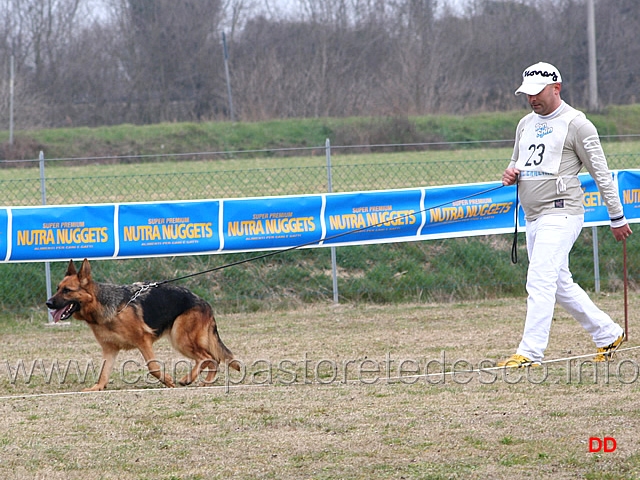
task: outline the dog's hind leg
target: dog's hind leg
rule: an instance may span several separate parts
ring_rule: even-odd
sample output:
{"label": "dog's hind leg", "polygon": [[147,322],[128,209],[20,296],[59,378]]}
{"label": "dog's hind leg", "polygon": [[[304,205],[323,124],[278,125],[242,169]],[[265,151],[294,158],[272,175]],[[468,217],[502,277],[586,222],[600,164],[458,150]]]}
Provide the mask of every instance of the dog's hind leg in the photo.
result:
{"label": "dog's hind leg", "polygon": [[183,376],[178,382],[181,385],[188,385],[197,380],[202,371],[206,372],[205,384],[211,384],[216,380],[218,363],[211,355],[207,347],[206,335],[198,335],[181,338],[181,333],[176,332],[176,336],[172,336],[172,340],[176,346],[178,351],[187,357],[195,361],[195,364],[189,373]]}
{"label": "dog's hind leg", "polygon": [[178,382],[181,385],[185,386],[191,384],[197,379],[201,372],[206,372],[206,379],[202,382],[206,385],[210,385],[215,381],[217,374],[217,362],[210,358],[206,357],[196,360],[195,365],[190,372],[183,376]]}
{"label": "dog's hind leg", "polygon": [[171,376],[166,373],[164,367],[161,362],[156,359],[152,346],[152,339],[146,338],[142,343],[137,345],[145,360],[149,372],[167,387],[172,388],[176,386]]}
{"label": "dog's hind leg", "polygon": [[207,374],[205,380],[202,382],[206,385],[211,385],[216,379],[218,370],[217,365],[218,367],[217,361],[209,359],[201,363],[200,372],[206,372]]}
{"label": "dog's hind leg", "polygon": [[203,371],[206,372],[205,384],[211,384],[215,381],[217,374],[219,360],[211,353],[210,342],[211,317],[205,316],[202,312],[195,310],[191,310],[180,316],[175,320],[170,334],[170,338],[173,346],[177,350],[183,355],[195,361],[195,364],[190,371],[177,382],[182,385],[188,385],[194,382]]}

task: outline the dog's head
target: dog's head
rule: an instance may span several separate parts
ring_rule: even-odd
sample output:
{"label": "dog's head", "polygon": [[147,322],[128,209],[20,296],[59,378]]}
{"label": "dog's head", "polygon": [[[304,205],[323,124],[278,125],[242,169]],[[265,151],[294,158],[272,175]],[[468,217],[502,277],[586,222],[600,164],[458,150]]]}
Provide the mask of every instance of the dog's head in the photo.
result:
{"label": "dog's head", "polygon": [[55,294],[46,301],[46,305],[51,311],[54,322],[58,322],[67,319],[77,312],[81,311],[84,304],[92,300],[93,296],[90,287],[92,282],[90,265],[88,260],[85,258],[79,271],[76,270],[73,260],[70,260],[65,276],[58,286]]}

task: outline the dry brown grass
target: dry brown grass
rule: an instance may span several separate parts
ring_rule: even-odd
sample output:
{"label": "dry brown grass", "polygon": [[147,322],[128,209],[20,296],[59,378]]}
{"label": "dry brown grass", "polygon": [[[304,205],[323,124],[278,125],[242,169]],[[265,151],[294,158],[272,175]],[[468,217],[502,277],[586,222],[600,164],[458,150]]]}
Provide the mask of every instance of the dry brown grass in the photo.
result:
{"label": "dry brown grass", "polygon": [[[554,479],[631,479],[640,477],[640,383],[633,380],[638,358],[637,315],[631,307],[630,339],[609,369],[609,377],[593,378],[593,365],[585,363],[580,379],[577,365],[587,359],[549,363],[537,373],[491,371],[461,374],[467,366],[462,359],[478,368],[512,353],[520,338],[525,301],[521,299],[442,305],[352,306],[321,305],[293,311],[219,316],[221,337],[248,369],[241,385],[226,387],[223,373],[213,387],[165,389],[147,382],[138,352],[122,354],[110,389],[104,393],[76,394],[85,386],[72,374],[62,384],[55,375],[47,383],[36,360],[41,359],[48,370],[55,359],[62,365],[73,359],[83,367],[90,360],[100,363],[99,347],[86,326],[77,322],[65,327],[43,327],[43,319],[0,322],[2,353],[0,360],[0,430],[0,477],[20,479],[168,479],[253,478],[378,479],[386,478],[473,479],[549,478]],[[594,348],[585,332],[562,311],[557,310],[546,358],[554,359],[591,354]],[[589,437],[615,437],[618,449],[611,453],[588,453]],[[602,297],[596,301],[619,320],[624,316],[621,296]],[[164,340],[158,343],[157,355],[170,366],[181,360]],[[31,381],[14,372],[22,359],[27,371],[36,365]],[[418,366],[422,375],[429,360],[431,377],[413,377],[409,371]],[[438,363],[445,357],[448,374],[443,377]],[[242,380],[233,372],[227,383]]]}

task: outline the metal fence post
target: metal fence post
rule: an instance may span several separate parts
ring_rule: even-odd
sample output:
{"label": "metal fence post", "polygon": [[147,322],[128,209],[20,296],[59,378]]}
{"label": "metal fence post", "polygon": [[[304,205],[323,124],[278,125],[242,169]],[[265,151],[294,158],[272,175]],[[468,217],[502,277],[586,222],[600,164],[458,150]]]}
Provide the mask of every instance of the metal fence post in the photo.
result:
{"label": "metal fence post", "polygon": [[[46,191],[45,174],[44,155],[43,151],[40,151],[39,156],[40,179],[41,191],[41,195],[42,205],[46,205]],[[50,264],[47,260],[45,263],[45,270],[46,284],[47,298],[52,297],[51,279]],[[48,320],[49,324],[54,324],[53,319],[50,313],[48,313]]]}
{"label": "metal fence post", "polygon": [[[331,246],[331,251],[332,271],[333,287],[333,298],[334,304],[338,304],[339,302],[337,274],[336,247]],[[332,179],[331,156],[331,152],[330,141],[327,137],[325,145],[327,165],[328,188],[328,192],[331,193],[332,191]]]}

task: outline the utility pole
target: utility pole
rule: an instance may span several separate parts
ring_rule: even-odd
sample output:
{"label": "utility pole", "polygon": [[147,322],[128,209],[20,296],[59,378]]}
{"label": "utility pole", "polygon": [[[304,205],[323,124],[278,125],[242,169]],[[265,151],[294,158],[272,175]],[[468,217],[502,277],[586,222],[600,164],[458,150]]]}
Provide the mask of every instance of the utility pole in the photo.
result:
{"label": "utility pole", "polygon": [[595,16],[594,5],[594,0],[587,0],[587,24],[588,46],[588,57],[589,79],[589,111],[598,111],[599,107],[598,103],[597,69],[596,52]]}
{"label": "utility pole", "polygon": [[232,98],[230,79],[228,63],[228,52],[225,33],[222,31],[222,36],[223,50],[225,71],[227,87],[228,98],[230,114],[231,121],[235,121],[235,117]]}
{"label": "utility pole", "polygon": [[10,72],[9,95],[10,99],[9,100],[10,104],[9,109],[9,145],[13,145],[14,127],[14,120],[13,116],[14,106],[14,75],[14,55],[11,55],[10,60]]}

